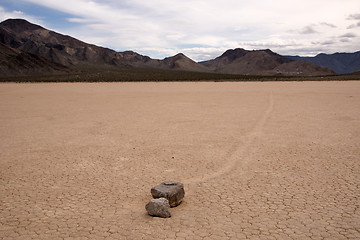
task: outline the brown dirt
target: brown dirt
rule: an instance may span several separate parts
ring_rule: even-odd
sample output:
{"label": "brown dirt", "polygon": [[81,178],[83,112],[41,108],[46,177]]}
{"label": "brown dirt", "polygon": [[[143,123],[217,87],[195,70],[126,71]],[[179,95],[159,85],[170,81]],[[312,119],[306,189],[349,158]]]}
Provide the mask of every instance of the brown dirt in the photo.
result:
{"label": "brown dirt", "polygon": [[[226,239],[360,239],[360,82],[214,83],[126,83],[0,84],[0,239]],[[183,203],[172,210],[172,217],[168,219],[154,218],[146,215],[145,204],[151,199],[150,188],[165,180],[184,181],[186,194]]]}

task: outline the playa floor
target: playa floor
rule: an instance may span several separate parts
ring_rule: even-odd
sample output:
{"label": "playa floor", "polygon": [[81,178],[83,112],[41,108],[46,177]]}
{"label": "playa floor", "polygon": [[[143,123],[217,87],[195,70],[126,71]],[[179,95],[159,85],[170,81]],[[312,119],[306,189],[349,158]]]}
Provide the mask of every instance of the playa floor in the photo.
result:
{"label": "playa floor", "polygon": [[[78,83],[0,84],[0,239],[338,239],[360,239],[360,81],[342,82],[196,83]],[[171,209],[173,217],[165,219],[148,216],[144,205],[151,199],[150,188],[165,180],[183,181],[185,188],[185,197],[181,205]]]}

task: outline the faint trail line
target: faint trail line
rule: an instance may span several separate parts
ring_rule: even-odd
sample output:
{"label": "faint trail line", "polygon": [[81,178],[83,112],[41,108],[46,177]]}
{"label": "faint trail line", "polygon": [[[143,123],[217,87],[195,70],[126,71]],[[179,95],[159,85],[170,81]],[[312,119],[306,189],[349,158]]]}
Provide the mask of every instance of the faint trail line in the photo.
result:
{"label": "faint trail line", "polygon": [[[270,92],[269,97],[269,104],[263,115],[256,124],[252,131],[248,135],[244,143],[236,148],[231,155],[226,163],[220,168],[215,172],[197,177],[190,178],[183,181],[185,185],[188,184],[204,182],[208,180],[213,179],[228,173],[235,168],[244,153],[253,142],[258,137],[262,134],[263,129],[273,110],[274,105],[273,94],[274,93]],[[241,161],[241,163],[247,163],[249,159]]]}

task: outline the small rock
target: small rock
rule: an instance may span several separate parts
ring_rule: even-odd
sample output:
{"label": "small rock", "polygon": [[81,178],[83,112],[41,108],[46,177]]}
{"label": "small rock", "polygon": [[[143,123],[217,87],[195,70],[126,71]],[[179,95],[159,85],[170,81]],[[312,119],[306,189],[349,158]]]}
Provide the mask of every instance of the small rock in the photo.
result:
{"label": "small rock", "polygon": [[175,207],[180,204],[185,194],[184,187],[182,183],[173,181],[165,181],[151,189],[151,193],[154,199],[155,198],[165,198],[169,201],[170,207]]}
{"label": "small rock", "polygon": [[156,198],[158,199],[153,199],[148,202],[145,207],[149,215],[154,216],[165,218],[171,217],[170,207],[169,202],[166,198]]}

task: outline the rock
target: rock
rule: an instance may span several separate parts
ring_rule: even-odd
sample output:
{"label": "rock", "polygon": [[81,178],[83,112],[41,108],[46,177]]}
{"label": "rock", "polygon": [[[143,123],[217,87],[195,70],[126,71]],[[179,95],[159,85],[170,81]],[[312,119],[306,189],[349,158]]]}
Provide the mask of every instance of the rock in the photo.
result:
{"label": "rock", "polygon": [[184,187],[182,183],[173,181],[165,181],[151,189],[151,193],[154,199],[155,198],[165,198],[169,201],[170,207],[175,207],[180,204],[185,194]]}
{"label": "rock", "polygon": [[145,207],[149,215],[154,216],[165,218],[171,217],[170,207],[169,202],[166,198],[156,198],[158,199],[153,199],[148,202]]}

